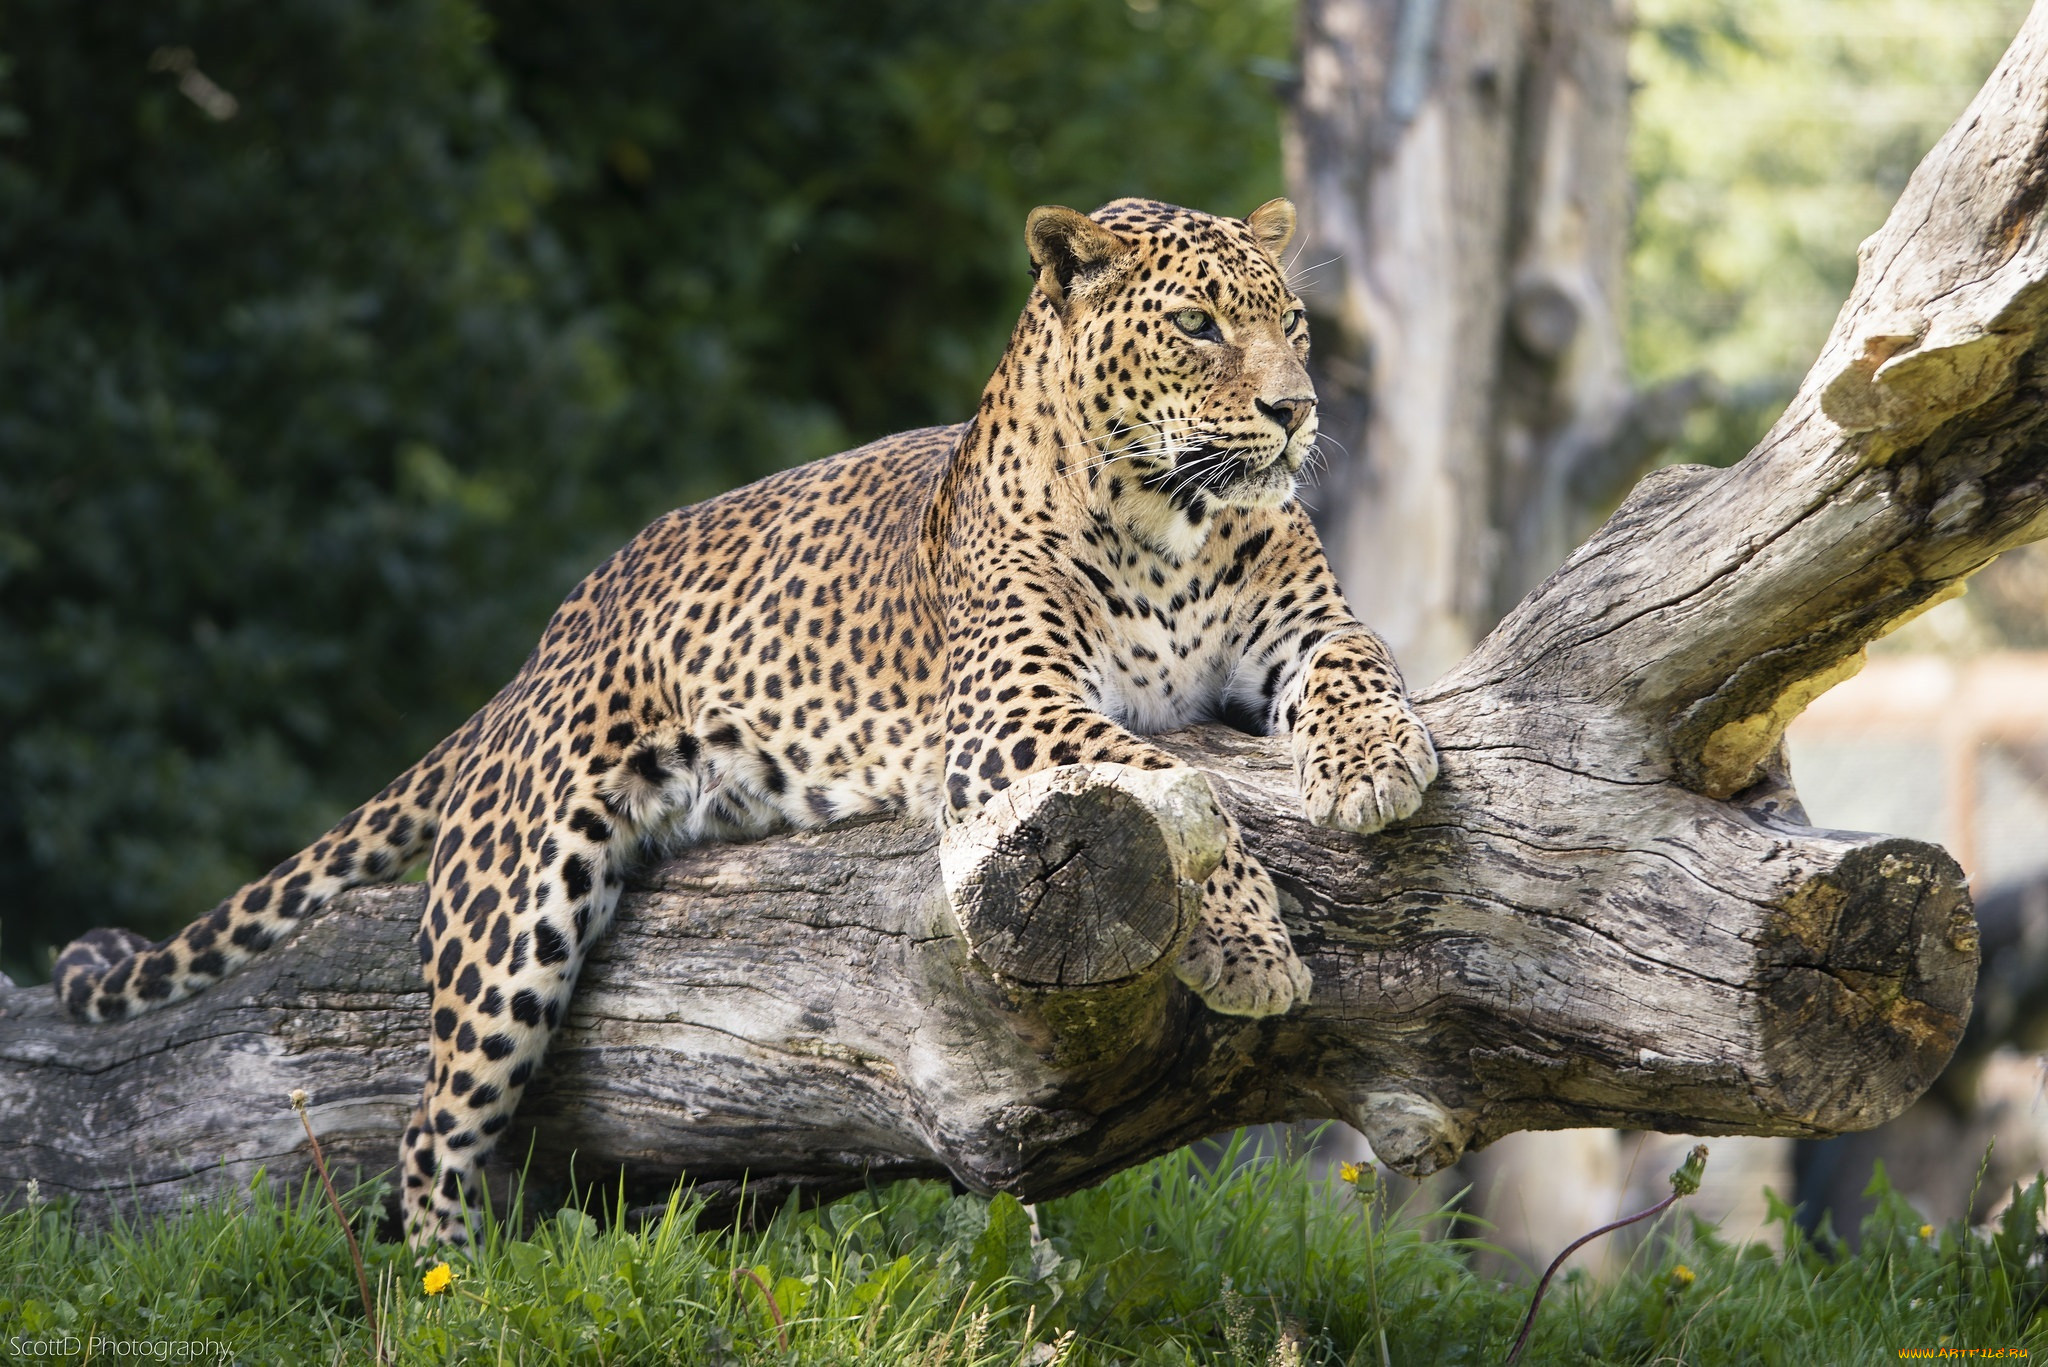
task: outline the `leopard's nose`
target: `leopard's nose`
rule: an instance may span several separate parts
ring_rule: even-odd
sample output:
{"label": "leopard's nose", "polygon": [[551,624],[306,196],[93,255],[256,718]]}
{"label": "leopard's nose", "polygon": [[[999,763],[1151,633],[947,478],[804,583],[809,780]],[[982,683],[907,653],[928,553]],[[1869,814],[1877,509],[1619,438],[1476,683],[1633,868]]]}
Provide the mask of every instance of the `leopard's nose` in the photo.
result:
{"label": "leopard's nose", "polygon": [[1262,399],[1256,400],[1257,408],[1268,417],[1280,425],[1289,436],[1296,432],[1314,410],[1316,400],[1312,396],[1282,398],[1269,401]]}

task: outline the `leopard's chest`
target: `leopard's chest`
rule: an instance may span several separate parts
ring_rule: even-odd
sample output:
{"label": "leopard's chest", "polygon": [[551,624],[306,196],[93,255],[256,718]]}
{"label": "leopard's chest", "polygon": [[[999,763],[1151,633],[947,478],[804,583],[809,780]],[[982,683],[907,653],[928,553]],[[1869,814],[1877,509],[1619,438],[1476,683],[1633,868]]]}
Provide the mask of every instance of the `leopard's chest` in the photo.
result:
{"label": "leopard's chest", "polygon": [[1141,734],[1169,731],[1214,716],[1240,647],[1231,632],[1229,602],[1209,577],[1185,571],[1177,576],[1148,574],[1121,576],[1110,610],[1096,628],[1096,688],[1103,713]]}

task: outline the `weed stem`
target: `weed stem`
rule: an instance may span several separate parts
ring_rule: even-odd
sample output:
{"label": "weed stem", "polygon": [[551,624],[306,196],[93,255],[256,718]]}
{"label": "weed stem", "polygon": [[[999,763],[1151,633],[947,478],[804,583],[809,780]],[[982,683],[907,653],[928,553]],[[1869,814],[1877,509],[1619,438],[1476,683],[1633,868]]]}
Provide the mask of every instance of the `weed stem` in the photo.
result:
{"label": "weed stem", "polygon": [[773,1294],[765,1280],[752,1268],[742,1267],[733,1270],[733,1280],[736,1285],[742,1277],[750,1278],[761,1292],[769,1315],[777,1331],[781,1348],[786,1352],[790,1346],[782,1316]]}
{"label": "weed stem", "polygon": [[1651,1207],[1598,1228],[1576,1239],[1556,1256],[1537,1285],[1519,1333],[1504,1363],[1504,1367],[1513,1367],[1529,1339],[1539,1309],[1551,1281],[1564,1262],[1577,1250],[1596,1239],[1630,1225],[1659,1215],[1685,1196],[1696,1193],[1707,1156],[1707,1147],[1701,1144],[1693,1149],[1684,1165],[1671,1176],[1671,1194]]}
{"label": "weed stem", "polygon": [[290,1095],[291,1106],[299,1116],[308,1138],[317,1173],[328,1201],[344,1233],[357,1280],[367,1325],[371,1334],[375,1361],[381,1366],[385,1361],[384,1348],[359,1245],[351,1223],[344,1212],[329,1173],[321,1147],[310,1123],[308,1108],[310,1098],[303,1089],[294,1089]]}

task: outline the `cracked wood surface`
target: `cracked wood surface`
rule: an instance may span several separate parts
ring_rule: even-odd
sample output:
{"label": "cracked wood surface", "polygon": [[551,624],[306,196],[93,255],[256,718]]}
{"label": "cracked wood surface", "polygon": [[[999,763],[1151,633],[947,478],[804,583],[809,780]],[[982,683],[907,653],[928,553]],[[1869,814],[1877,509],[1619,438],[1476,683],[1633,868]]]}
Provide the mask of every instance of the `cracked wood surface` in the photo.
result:
{"label": "cracked wood surface", "polygon": [[[1352,1120],[1394,1166],[1421,1173],[1515,1129],[1605,1124],[1704,1133],[1827,1134],[1881,1123],[1926,1089],[1960,1036],[1977,967],[1975,930],[1959,868],[1935,846],[1808,827],[1782,760],[1781,730],[1807,698],[1854,669],[1870,639],[1948,594],[1999,551],[2048,532],[2042,319],[2048,275],[2048,9],[2038,8],[1980,97],[1920,167],[1888,225],[1864,246],[1862,275],[1819,362],[1777,428],[1736,468],[1660,471],[1418,705],[1442,748],[1443,773],[1415,819],[1367,840],[1309,826],[1299,818],[1285,742],[1205,727],[1164,741],[1209,778],[1281,888],[1291,932],[1317,983],[1308,1007],[1258,1023],[1208,1014],[1170,975],[1217,822],[1204,783],[1102,767],[1043,775],[943,842],[930,829],[890,822],[698,850],[648,871],[586,971],[572,1011],[502,1153],[547,1183],[568,1172],[653,1193],[681,1173],[712,1188],[826,1194],[897,1176],[951,1174],[970,1186],[1044,1199],[1231,1124],[1328,1115]],[[424,1000],[411,943],[421,889],[398,885],[346,894],[254,965],[203,995],[130,1022],[92,1027],[61,1021],[47,988],[0,989],[0,1200],[32,1178],[98,1212],[120,1203],[159,1210],[215,1181],[303,1172],[307,1154],[285,1094],[303,1086],[332,1157],[372,1172],[387,1167],[422,1069]]]}

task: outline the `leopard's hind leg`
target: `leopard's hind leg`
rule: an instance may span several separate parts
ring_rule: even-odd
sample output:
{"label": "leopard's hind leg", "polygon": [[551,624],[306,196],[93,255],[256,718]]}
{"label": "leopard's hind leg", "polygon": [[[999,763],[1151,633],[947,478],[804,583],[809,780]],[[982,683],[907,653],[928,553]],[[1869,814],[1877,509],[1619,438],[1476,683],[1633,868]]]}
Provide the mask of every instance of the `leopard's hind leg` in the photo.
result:
{"label": "leopard's hind leg", "polygon": [[699,795],[695,742],[671,734],[626,736],[616,722],[601,741],[592,721],[587,745],[574,722],[536,747],[524,743],[529,721],[512,720],[460,773],[430,868],[429,896],[417,944],[430,991],[430,1068],[419,1104],[404,1134],[399,1155],[408,1238],[415,1248],[472,1242],[471,1216],[481,1192],[481,1174],[566,1012],[585,956],[608,926],[644,833],[663,824]]}

